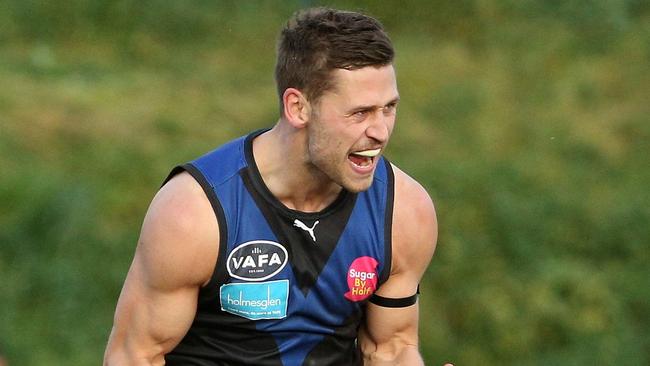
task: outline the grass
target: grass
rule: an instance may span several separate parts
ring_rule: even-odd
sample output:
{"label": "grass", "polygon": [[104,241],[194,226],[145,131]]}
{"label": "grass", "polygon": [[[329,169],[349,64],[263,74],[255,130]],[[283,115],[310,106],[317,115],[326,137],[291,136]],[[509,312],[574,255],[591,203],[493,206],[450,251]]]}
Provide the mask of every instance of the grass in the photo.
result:
{"label": "grass", "polygon": [[[384,20],[395,42],[401,103],[388,157],[424,184],[436,202],[440,223],[439,249],[421,287],[421,348],[428,365],[450,360],[460,365],[592,365],[646,365],[650,359],[648,268],[649,156],[650,30],[647,5],[633,1],[540,2],[468,1],[452,6],[441,3],[356,3]],[[94,364],[101,358],[116,301],[147,205],[170,168],[248,131],[273,124],[278,112],[272,75],[276,30],[299,3],[247,2],[158,2],[77,1],[63,5],[10,1],[0,13],[0,167],[0,276],[4,279],[0,296],[0,346],[12,365]]]}

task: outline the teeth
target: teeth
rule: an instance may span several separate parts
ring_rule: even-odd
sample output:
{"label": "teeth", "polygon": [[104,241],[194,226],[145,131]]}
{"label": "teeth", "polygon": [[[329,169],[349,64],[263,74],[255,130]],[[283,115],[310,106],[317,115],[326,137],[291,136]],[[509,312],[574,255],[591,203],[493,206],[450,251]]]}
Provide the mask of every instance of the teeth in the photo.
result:
{"label": "teeth", "polygon": [[378,155],[381,150],[382,149],[376,149],[374,150],[368,150],[356,152],[353,154],[356,155],[367,157],[374,157]]}

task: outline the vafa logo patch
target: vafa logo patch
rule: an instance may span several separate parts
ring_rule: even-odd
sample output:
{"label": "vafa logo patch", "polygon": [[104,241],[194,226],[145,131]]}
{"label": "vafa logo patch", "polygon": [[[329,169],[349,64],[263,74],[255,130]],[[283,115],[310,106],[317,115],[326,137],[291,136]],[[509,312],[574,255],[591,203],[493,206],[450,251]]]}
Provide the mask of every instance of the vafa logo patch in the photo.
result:
{"label": "vafa logo patch", "polygon": [[263,281],[272,277],[279,273],[286,265],[288,261],[288,254],[286,249],[278,243],[270,241],[260,240],[254,240],[242,244],[233,249],[230,253],[227,259],[227,270],[231,277],[246,281]]}

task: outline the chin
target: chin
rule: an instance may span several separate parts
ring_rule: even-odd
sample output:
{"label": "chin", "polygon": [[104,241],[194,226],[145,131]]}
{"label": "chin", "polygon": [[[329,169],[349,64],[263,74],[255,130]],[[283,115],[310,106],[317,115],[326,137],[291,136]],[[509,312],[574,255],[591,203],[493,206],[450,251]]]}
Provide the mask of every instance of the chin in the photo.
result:
{"label": "chin", "polygon": [[365,191],[369,189],[372,184],[373,180],[371,176],[369,179],[361,181],[353,182],[344,182],[344,184],[342,184],[343,188],[350,192],[355,193],[357,193]]}

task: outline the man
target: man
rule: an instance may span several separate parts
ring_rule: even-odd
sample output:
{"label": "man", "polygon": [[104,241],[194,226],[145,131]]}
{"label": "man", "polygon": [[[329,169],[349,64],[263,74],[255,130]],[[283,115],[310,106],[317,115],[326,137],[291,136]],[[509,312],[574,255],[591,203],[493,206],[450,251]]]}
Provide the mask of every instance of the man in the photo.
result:
{"label": "man", "polygon": [[418,284],[434,252],[437,234],[436,217],[431,199],[419,184],[381,156],[392,132],[399,98],[393,64],[393,48],[379,21],[360,14],[320,8],[297,13],[287,24],[280,37],[276,74],[282,116],[271,130],[259,131],[231,142],[196,160],[175,169],[154,199],[145,218],[138,246],[117,305],[114,325],[105,356],[106,365],[148,365],[152,364],[191,365],[423,365],[418,349]]}

